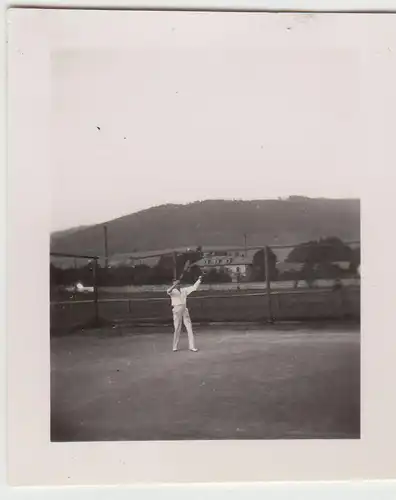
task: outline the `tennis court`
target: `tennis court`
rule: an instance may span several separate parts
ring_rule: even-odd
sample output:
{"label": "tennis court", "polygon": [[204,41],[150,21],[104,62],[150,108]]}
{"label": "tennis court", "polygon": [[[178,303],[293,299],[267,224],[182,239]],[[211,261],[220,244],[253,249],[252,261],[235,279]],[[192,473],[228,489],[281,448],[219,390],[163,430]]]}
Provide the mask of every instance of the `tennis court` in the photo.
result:
{"label": "tennis court", "polygon": [[87,331],[51,339],[51,440],[57,441],[156,440],[195,439],[235,439],[360,438],[360,334],[358,326],[346,324],[317,324],[296,324],[273,326],[198,326],[195,330],[199,353],[188,352],[185,334],[182,338],[180,352],[172,353],[172,328],[168,326],[113,328]]}

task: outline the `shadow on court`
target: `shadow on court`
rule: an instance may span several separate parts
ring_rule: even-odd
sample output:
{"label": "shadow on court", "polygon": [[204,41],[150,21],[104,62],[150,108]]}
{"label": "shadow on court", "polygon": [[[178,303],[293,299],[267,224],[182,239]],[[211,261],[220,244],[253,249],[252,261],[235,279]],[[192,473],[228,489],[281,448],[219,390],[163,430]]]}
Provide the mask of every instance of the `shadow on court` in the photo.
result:
{"label": "shadow on court", "polygon": [[118,335],[108,331],[51,339],[51,441],[162,440],[191,439],[231,439],[360,438],[360,332],[352,327],[328,327],[319,329],[273,329],[221,327],[196,328],[196,339],[200,352],[194,353],[187,351],[186,333],[182,337],[179,352],[172,352],[172,333],[170,328],[143,330],[139,333]]}

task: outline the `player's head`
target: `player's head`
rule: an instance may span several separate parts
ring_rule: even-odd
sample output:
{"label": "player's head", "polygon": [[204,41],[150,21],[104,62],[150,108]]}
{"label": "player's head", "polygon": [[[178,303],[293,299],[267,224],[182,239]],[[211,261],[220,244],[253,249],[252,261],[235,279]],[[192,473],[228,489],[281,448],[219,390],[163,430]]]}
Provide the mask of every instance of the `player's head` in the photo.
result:
{"label": "player's head", "polygon": [[174,287],[179,290],[180,290],[180,281],[176,279],[174,279],[173,282]]}

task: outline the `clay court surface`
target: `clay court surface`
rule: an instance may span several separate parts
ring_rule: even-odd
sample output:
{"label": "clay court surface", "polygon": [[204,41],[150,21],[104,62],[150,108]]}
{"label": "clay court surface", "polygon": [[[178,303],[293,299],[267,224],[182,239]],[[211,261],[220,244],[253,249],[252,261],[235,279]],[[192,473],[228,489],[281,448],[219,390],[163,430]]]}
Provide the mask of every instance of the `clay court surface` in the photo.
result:
{"label": "clay court surface", "polygon": [[51,339],[51,441],[160,440],[191,439],[233,439],[360,438],[360,335],[358,327],[350,326],[293,326],[259,327],[212,326],[196,328],[197,353],[188,352],[185,333],[182,338],[179,352],[172,352],[172,329],[163,327],[124,330],[90,331]]}

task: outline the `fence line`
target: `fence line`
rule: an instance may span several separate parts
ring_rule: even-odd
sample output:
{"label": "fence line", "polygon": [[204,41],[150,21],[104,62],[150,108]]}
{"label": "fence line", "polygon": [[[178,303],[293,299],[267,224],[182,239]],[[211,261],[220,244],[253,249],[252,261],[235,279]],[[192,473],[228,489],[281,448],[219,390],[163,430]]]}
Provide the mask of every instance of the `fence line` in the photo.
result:
{"label": "fence line", "polygon": [[[333,320],[358,320],[360,313],[360,289],[346,288],[340,291],[320,290],[277,292],[272,293],[273,317],[274,321]],[[268,309],[268,302],[265,291],[261,293],[208,295],[191,297],[190,304],[190,310],[196,324],[203,322],[258,323],[269,322]],[[114,328],[115,326],[128,328],[133,325],[152,323],[164,325],[170,325],[172,321],[171,303],[169,297],[155,297],[145,299],[139,298],[103,299],[99,301],[99,305],[102,325]],[[88,329],[92,323],[92,304],[89,300],[51,304],[51,329],[54,334],[74,330]]]}
{"label": "fence line", "polygon": [[[145,298],[118,298],[98,299],[98,303],[115,303],[136,302],[159,301],[170,301],[170,297],[147,297]],[[241,298],[245,297],[262,296],[268,296],[267,292],[258,292],[256,293],[231,294],[219,295],[211,295],[189,296],[189,301],[193,300],[206,299],[233,298],[237,297]],[[324,294],[333,293],[332,289],[302,289],[298,290],[272,290],[270,295],[283,295],[306,294],[312,293],[313,294]],[[84,300],[52,301],[50,305],[63,305],[84,304],[93,303],[95,300]]]}
{"label": "fence line", "polygon": [[[280,282],[270,279],[270,262],[271,256],[268,249],[295,248],[304,244],[302,242],[297,244],[242,247],[226,248],[211,251],[222,251],[226,252],[251,250],[262,251],[264,259],[262,281],[254,283],[250,289],[258,289],[263,291],[243,293],[210,294],[211,289],[216,291],[216,286],[209,286],[208,295],[193,295],[188,299],[192,301],[224,299],[258,297],[266,297],[264,308],[268,322],[274,322],[273,309],[277,307],[277,300],[272,301],[272,296],[293,295],[324,295],[333,293],[332,284],[327,285],[322,288],[314,288],[306,287],[295,289],[286,289],[286,283],[291,283],[295,280],[287,280],[287,282]],[[99,324],[99,304],[114,303],[127,303],[130,311],[133,303],[156,302],[162,303],[170,300],[169,297],[155,297],[99,298],[100,288],[112,288],[110,287],[98,287],[99,256],[92,256],[55,252],[50,252],[51,257],[81,258],[90,260],[92,264],[93,298],[84,300],[69,300],[51,301],[51,306],[77,306],[81,304],[94,304],[94,322]],[[176,252],[166,252],[143,256],[139,259],[149,258],[167,255],[173,255],[174,274],[176,278],[176,254],[181,255],[186,252],[180,251]],[[249,290],[245,282],[232,283],[237,286],[238,291]],[[343,242],[345,246],[360,245],[360,241]],[[335,245],[324,243],[322,247],[332,247]],[[164,293],[165,290],[152,290],[152,292]],[[230,291],[236,290],[231,286]],[[138,261],[139,257],[132,257]],[[202,252],[206,251],[202,247]],[[301,277],[299,281],[305,279]],[[351,287],[356,287],[353,283]]]}

